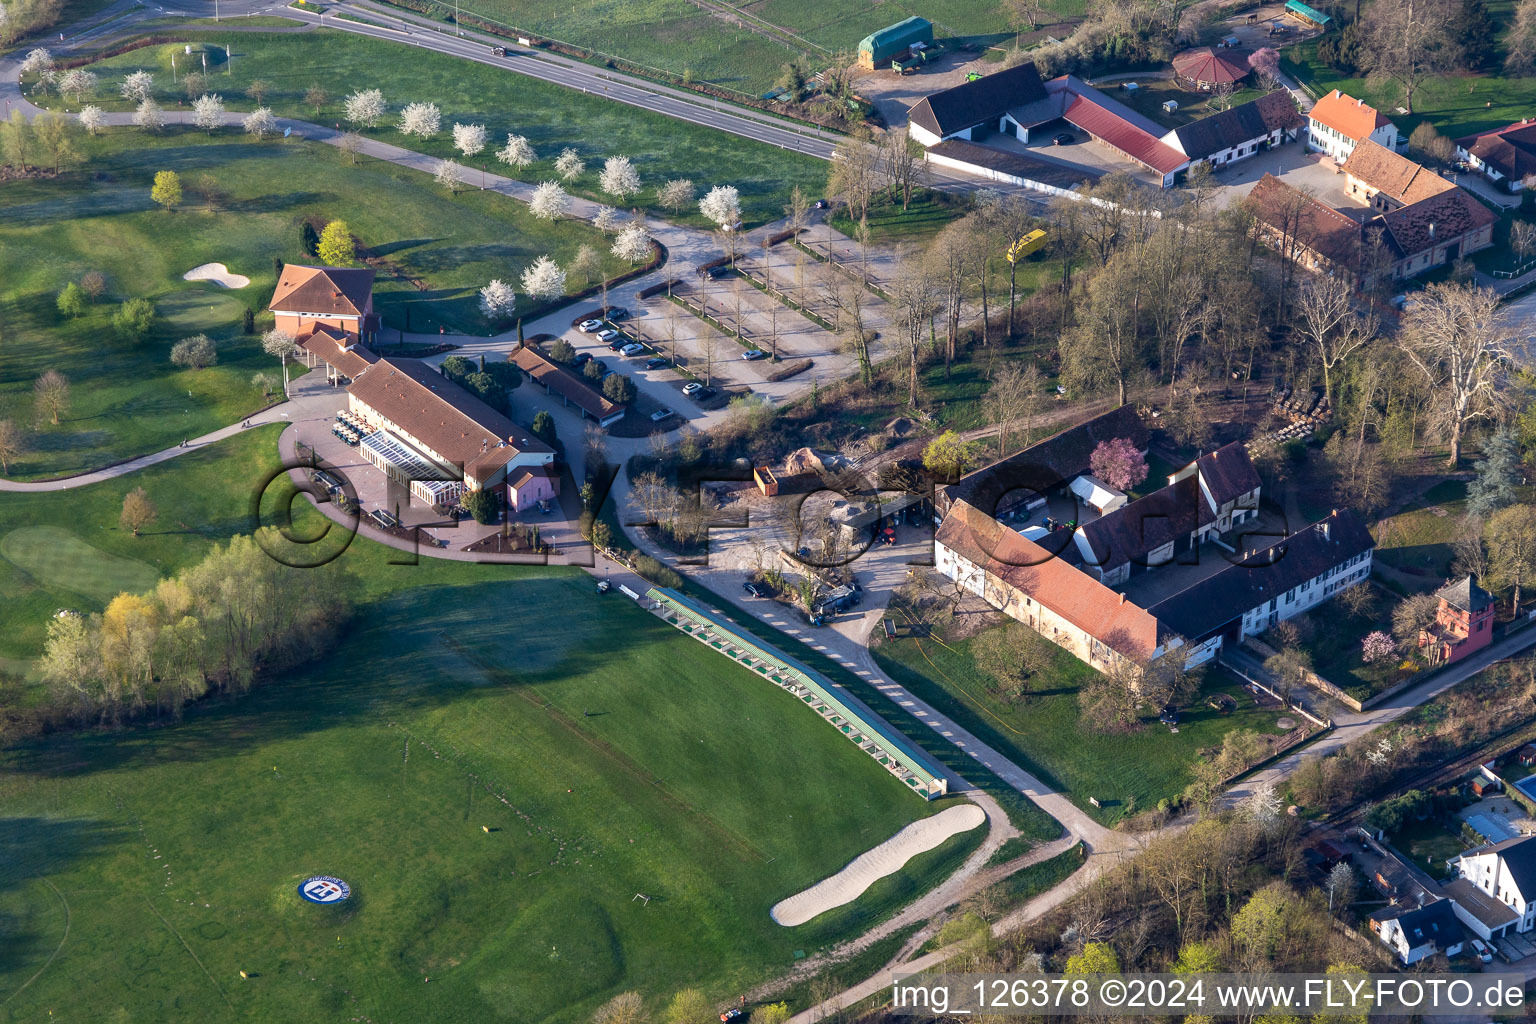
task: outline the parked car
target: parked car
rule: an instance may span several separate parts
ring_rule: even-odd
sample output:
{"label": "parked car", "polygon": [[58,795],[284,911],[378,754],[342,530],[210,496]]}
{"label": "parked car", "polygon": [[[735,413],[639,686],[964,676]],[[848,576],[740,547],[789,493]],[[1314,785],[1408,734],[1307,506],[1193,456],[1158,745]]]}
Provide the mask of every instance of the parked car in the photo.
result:
{"label": "parked car", "polygon": [[732,274],[732,268],[727,265],[722,265],[710,268],[706,272],[707,276],[713,279],[719,279]]}
{"label": "parked car", "polygon": [[754,598],[760,598],[764,596],[764,592],[760,586],[753,582],[748,581],[743,584],[744,591],[750,596]]}
{"label": "parked car", "polygon": [[577,354],[572,365],[578,369],[593,358],[589,352],[582,352]]}
{"label": "parked car", "polygon": [[674,411],[667,407],[663,407],[652,413],[651,418],[653,422],[661,422],[675,415]]}
{"label": "parked car", "polygon": [[828,209],[830,204],[828,200],[824,198],[817,200],[814,205],[815,209],[821,210]]}
{"label": "parked car", "polygon": [[1074,136],[1070,133],[1062,132],[1053,137],[1053,145],[1059,146],[1071,144],[1075,141]]}
{"label": "parked car", "polygon": [[603,327],[603,321],[596,319],[588,319],[579,323],[578,328],[579,331],[590,334],[598,331]]}
{"label": "parked car", "polygon": [[628,357],[637,356],[643,354],[646,350],[642,344],[633,342],[623,346],[620,350],[621,354]]}
{"label": "parked car", "polygon": [[617,352],[630,343],[630,339],[623,335],[620,335],[608,341],[607,346],[610,351]]}
{"label": "parked car", "polygon": [[600,373],[605,376],[610,372],[605,362],[601,359],[591,360],[597,367]]}
{"label": "parked car", "polygon": [[743,353],[742,358],[747,361],[755,361],[767,358],[768,353],[759,349],[752,349]]}
{"label": "parked car", "polygon": [[700,391],[704,389],[704,385],[696,381],[691,381],[683,385],[682,392],[685,396],[694,396]]}
{"label": "parked car", "polygon": [[668,365],[668,360],[661,357],[653,357],[644,364],[645,369],[652,370],[663,368]]}
{"label": "parked car", "polygon": [[1487,945],[1479,939],[1473,937],[1471,944],[1475,955],[1482,963],[1489,963],[1492,959],[1492,955]]}
{"label": "parked car", "polygon": [[610,342],[619,336],[618,332],[611,328],[606,328],[595,332],[598,339],[604,342]]}
{"label": "parked car", "polygon": [[697,402],[706,400],[714,396],[717,392],[712,387],[704,386],[690,396]]}
{"label": "parked car", "polygon": [[629,318],[630,314],[626,307],[618,306],[608,308],[606,314],[606,318],[611,321],[623,320]]}

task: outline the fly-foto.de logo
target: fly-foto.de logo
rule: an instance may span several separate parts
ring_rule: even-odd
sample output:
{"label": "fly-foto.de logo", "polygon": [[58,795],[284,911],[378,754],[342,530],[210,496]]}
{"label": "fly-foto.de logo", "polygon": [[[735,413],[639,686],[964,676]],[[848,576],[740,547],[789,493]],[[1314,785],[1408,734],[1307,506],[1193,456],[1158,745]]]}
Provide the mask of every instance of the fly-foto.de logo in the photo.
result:
{"label": "fly-foto.de logo", "polygon": [[300,896],[311,902],[321,904],[331,904],[347,899],[350,895],[350,886],[340,879],[327,876],[317,876],[305,880],[298,888]]}

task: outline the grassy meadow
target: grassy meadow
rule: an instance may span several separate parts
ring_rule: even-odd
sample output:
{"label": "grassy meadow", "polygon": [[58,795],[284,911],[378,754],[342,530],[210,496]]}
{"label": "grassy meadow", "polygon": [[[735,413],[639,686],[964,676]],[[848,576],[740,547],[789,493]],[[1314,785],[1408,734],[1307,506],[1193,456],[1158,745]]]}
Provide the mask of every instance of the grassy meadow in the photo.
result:
{"label": "grassy meadow", "polygon": [[[553,164],[565,147],[575,148],[587,163],[587,172],[567,185],[568,190],[602,201],[597,179],[603,160],[616,154],[632,158],[646,190],[629,201],[684,223],[706,224],[694,211],[679,217],[654,205],[656,188],[672,177],[693,179],[701,196],[716,184],[732,184],[740,190],[745,224],[749,226],[782,217],[793,184],[818,195],[826,183],[827,162],[483,64],[334,30],[305,33],[244,33],[232,36],[189,31],[186,38],[211,44],[209,90],[220,94],[229,110],[249,110],[258,104],[244,93],[257,78],[270,84],[264,102],[280,115],[333,124],[342,122],[344,96],[357,89],[380,88],[392,113],[368,135],[409,149],[462,160],[452,146],[451,125],[456,122],[486,124],[490,141],[486,151],[468,162],[532,182],[557,179]],[[162,106],[186,100],[184,91],[171,81],[171,56],[176,55],[184,72],[187,59],[179,43],[137,49],[90,65],[101,81],[93,101],[106,109],[131,109],[117,92],[122,78],[138,70],[151,71]],[[395,129],[402,106],[417,101],[437,103],[442,112],[442,131],[433,140],[402,136]],[[493,157],[510,132],[527,136],[539,159],[526,169],[509,168]],[[308,88],[317,83],[331,95],[318,111],[303,102]],[[232,67],[224,64],[221,46],[228,41],[233,49]]]}
{"label": "grassy meadow", "polygon": [[[1029,698],[1013,706],[993,695],[970,654],[971,640],[950,643],[906,637],[875,647],[876,658],[890,677],[950,716],[980,738],[1038,776],[1046,785],[1059,790],[1106,824],[1112,824],[1132,811],[1149,809],[1163,799],[1177,797],[1189,782],[1188,767],[1207,749],[1218,747],[1229,730],[1248,729],[1271,735],[1286,732],[1275,727],[1279,712],[1258,708],[1236,680],[1217,669],[1209,669],[1201,701],[1182,709],[1176,735],[1154,719],[1143,721],[1139,730],[1130,734],[1096,734],[1080,727],[1077,693],[1093,670],[1064,651],[1053,649],[1050,665],[1040,673]],[[1204,696],[1218,692],[1234,696],[1238,709],[1224,716],[1203,704]],[[1097,798],[1103,807],[1089,805],[1089,797]]]}
{"label": "grassy meadow", "polygon": [[[312,262],[301,247],[300,228],[305,219],[345,219],[364,244],[389,262],[376,283],[375,304],[388,326],[402,326],[409,312],[413,330],[485,331],[475,293],[491,277],[515,280],[523,267],[545,252],[566,263],[584,241],[606,248],[597,230],[576,222],[540,222],[519,202],[473,189],[451,198],[420,173],[365,158],[355,168],[333,147],[294,140],[254,141],[228,130],[209,136],[192,129],[169,129],[157,136],[127,129],[111,129],[84,143],[89,160],[57,177],[11,181],[0,194],[0,332],[0,415],[31,427],[27,453],[10,467],[12,478],[25,479],[76,473],[163,448],[241,419],[266,402],[250,381],[254,372],[279,369],[239,327],[244,308],[264,311],[275,281],[274,260]],[[49,368],[65,373],[72,385],[72,404],[59,425],[37,424],[32,414],[32,382]],[[143,296],[155,304],[159,323],[138,345],[118,340],[108,323],[118,301]],[[63,317],[54,305],[58,290],[93,269],[106,275],[107,293],[77,320]],[[180,337],[207,332],[219,345],[219,363],[204,370],[180,370],[169,363],[169,349]],[[168,214],[150,200],[150,183],[161,168],[178,171],[185,191],[182,207]],[[181,279],[184,272],[205,262],[222,262],[251,283],[238,290]],[[223,195],[211,214],[193,190],[203,175],[214,179]],[[620,263],[607,256],[607,273],[618,273]]]}

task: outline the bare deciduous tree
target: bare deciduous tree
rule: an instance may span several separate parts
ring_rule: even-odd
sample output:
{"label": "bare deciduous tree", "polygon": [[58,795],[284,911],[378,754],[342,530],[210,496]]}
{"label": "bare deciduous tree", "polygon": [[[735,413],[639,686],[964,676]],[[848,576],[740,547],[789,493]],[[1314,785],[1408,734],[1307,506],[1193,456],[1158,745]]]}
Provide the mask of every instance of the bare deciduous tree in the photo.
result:
{"label": "bare deciduous tree", "polygon": [[46,419],[56,426],[59,422],[61,416],[67,411],[70,400],[70,386],[66,377],[58,371],[50,369],[37,378],[34,384],[34,405],[39,421]]}
{"label": "bare deciduous tree", "polygon": [[1491,417],[1501,401],[1501,384],[1507,372],[1517,331],[1499,307],[1500,297],[1490,289],[1434,282],[1406,314],[1399,337],[1402,349],[1432,389],[1434,409],[1449,443],[1449,461],[1452,466],[1459,462],[1465,428],[1472,422]]}

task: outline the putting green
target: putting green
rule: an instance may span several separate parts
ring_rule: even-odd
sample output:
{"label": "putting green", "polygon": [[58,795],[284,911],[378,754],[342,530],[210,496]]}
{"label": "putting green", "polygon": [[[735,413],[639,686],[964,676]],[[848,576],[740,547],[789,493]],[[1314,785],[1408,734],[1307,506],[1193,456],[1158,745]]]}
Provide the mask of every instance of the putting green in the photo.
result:
{"label": "putting green", "polygon": [[154,588],[161,575],[149,563],[108,553],[91,545],[69,530],[54,526],[27,526],[10,531],[0,538],[0,556],[32,576],[42,585],[69,590],[103,607],[121,592],[142,593]]}

